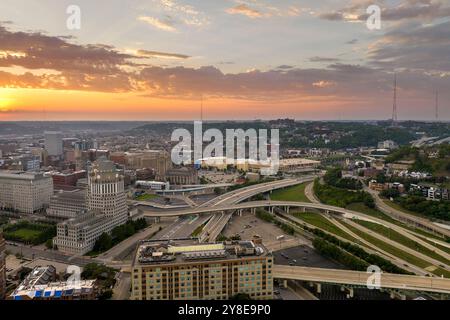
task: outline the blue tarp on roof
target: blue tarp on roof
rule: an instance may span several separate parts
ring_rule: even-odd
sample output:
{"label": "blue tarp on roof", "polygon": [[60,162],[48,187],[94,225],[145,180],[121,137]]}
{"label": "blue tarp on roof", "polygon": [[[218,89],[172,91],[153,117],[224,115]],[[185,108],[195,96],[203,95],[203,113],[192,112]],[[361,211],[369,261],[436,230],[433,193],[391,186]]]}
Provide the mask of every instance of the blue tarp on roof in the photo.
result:
{"label": "blue tarp on roof", "polygon": [[74,290],[72,289],[68,289],[70,290],[65,290],[64,293],[65,296],[69,296],[73,295]]}
{"label": "blue tarp on roof", "polygon": [[38,297],[36,298],[42,297],[42,295],[43,291],[41,290],[39,291],[35,291],[35,297]]}
{"label": "blue tarp on roof", "polygon": [[44,293],[44,297],[50,297],[52,294],[52,292],[50,291],[48,291]]}
{"label": "blue tarp on roof", "polygon": [[62,291],[55,291],[54,297],[61,297],[62,295]]}

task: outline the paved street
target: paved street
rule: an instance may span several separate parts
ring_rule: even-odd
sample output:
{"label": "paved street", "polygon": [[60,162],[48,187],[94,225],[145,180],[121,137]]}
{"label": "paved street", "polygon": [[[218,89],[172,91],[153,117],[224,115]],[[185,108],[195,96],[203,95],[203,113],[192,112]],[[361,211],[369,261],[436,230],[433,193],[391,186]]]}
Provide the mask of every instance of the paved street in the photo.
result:
{"label": "paved street", "polygon": [[157,223],[150,226],[118,244],[108,251],[100,255],[97,259],[106,260],[123,260],[130,256],[130,255],[135,249],[138,242],[149,238],[156,233],[158,233],[159,229],[165,227],[169,225],[169,221],[162,221],[161,223]]}
{"label": "paved street", "polygon": [[131,275],[132,274],[128,273],[121,272],[118,277],[119,277],[113,290],[113,295],[112,300],[128,300],[130,296],[131,280]]}
{"label": "paved street", "polygon": [[158,233],[154,239],[159,239],[163,240],[174,239],[189,238],[196,229],[207,221],[212,217],[209,215],[203,215],[201,216],[193,216],[181,217],[177,218],[174,222],[167,226],[159,233]]}
{"label": "paved street", "polygon": [[59,262],[81,266],[85,266],[87,264],[95,261],[88,257],[75,257],[68,255],[62,253],[57,251],[32,248],[28,246],[17,246],[7,245],[7,250],[12,254],[16,254],[23,255],[23,257],[28,259],[33,260],[37,258],[43,258],[47,260],[53,260]]}

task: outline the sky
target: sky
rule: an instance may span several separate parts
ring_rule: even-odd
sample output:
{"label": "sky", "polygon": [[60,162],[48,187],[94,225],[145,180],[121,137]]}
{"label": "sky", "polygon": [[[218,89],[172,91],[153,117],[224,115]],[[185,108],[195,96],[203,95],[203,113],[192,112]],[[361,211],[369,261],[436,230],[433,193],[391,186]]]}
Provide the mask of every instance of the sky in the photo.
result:
{"label": "sky", "polygon": [[[303,120],[340,120],[389,119],[392,115],[394,73],[398,83],[398,119],[435,120],[436,91],[438,95],[439,120],[450,120],[450,0],[320,0],[95,0],[0,0],[0,121],[25,120],[195,120],[200,118],[202,100],[205,120],[271,119],[288,117]],[[381,9],[381,29],[372,30],[367,27],[367,7],[375,4]],[[71,30],[67,26],[69,5],[77,5],[80,10],[80,29]]]}

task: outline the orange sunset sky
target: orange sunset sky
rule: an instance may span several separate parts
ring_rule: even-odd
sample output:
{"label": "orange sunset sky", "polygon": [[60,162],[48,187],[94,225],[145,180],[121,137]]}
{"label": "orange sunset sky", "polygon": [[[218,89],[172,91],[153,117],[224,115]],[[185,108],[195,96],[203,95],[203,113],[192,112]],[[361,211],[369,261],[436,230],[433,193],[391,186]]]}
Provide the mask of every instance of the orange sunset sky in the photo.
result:
{"label": "orange sunset sky", "polygon": [[[191,120],[200,118],[200,106],[203,98],[205,120],[268,119],[286,117],[309,120],[354,119],[387,119],[391,117],[394,72],[398,79],[399,119],[435,120],[435,95],[439,93],[439,120],[450,120],[450,4],[445,0],[340,1],[282,0],[278,1],[248,0],[203,1],[199,0],[143,0],[79,1],[81,28],[73,31],[67,28],[67,8],[72,1],[30,0],[2,0],[0,4],[0,121],[35,120]],[[366,8],[374,2],[381,7],[382,26],[381,30],[368,30]]]}

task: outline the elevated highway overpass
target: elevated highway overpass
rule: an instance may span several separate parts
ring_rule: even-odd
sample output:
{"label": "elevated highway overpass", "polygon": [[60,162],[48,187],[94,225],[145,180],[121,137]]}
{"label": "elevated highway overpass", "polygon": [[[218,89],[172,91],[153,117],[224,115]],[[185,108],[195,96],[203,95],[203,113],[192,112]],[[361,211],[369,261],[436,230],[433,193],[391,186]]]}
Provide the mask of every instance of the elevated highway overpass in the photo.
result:
{"label": "elevated highway overpass", "polygon": [[311,175],[296,179],[286,179],[263,183],[258,184],[250,186],[235,190],[219,196],[207,202],[203,203],[200,207],[210,207],[228,204],[233,204],[241,202],[259,194],[264,193],[270,192],[274,190],[280,189],[297,185],[305,182],[314,180],[315,176]]}
{"label": "elevated highway overpass", "polygon": [[[286,280],[293,280],[342,285],[362,286],[367,288],[367,283],[369,278],[372,274],[366,272],[330,269],[273,265],[273,277],[277,279]],[[409,290],[427,292],[450,294],[450,279],[444,278],[404,275],[382,273],[380,279],[380,287],[387,289]]]}
{"label": "elevated highway overpass", "polygon": [[[298,208],[305,212],[318,211],[327,214],[335,214],[350,218],[353,217],[357,217],[364,220],[368,220],[385,226],[417,242],[435,252],[445,258],[450,260],[450,255],[446,252],[433,246],[419,238],[412,232],[390,222],[361,213],[343,208],[317,203],[312,203],[285,201],[275,201],[266,200],[262,201],[256,201],[239,203],[235,204],[219,205],[211,207],[200,207],[168,212],[144,212],[144,215],[148,217],[171,217],[187,215],[198,215],[224,212],[250,210],[254,211],[258,208],[267,208],[272,213],[274,213],[274,208],[282,208],[288,214],[291,208]],[[440,242],[441,245],[449,245],[443,242]],[[443,268],[447,268],[446,264]]]}

